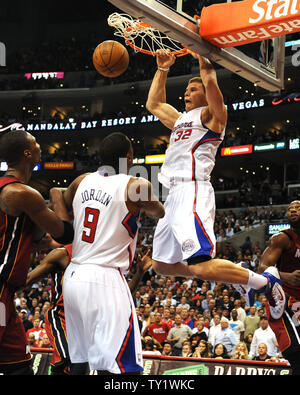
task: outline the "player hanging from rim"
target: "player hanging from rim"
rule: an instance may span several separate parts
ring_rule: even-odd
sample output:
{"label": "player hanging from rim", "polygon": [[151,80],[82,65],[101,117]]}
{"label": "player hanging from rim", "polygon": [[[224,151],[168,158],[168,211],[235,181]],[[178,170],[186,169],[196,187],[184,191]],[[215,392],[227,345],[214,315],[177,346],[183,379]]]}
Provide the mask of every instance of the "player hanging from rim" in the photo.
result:
{"label": "player hanging from rim", "polygon": [[[41,239],[43,233],[47,231],[60,243],[72,242],[73,238],[73,227],[69,222],[63,221],[51,210],[47,206],[41,194],[36,190],[26,185],[29,181],[34,168],[41,160],[41,149],[34,136],[24,131],[19,130],[6,133],[0,140],[0,157],[7,161],[8,169],[0,180],[0,304],[1,309],[0,318],[0,372],[6,374],[34,374],[30,365],[31,355],[27,345],[27,341],[23,323],[17,315],[15,310],[14,297],[15,290],[25,285],[27,275],[31,260],[31,256],[34,246],[34,241]],[[66,211],[64,207],[58,204],[57,209],[63,219]]]}
{"label": "player hanging from rim", "polygon": [[[51,361],[51,375],[69,375],[71,365],[68,348],[68,343],[66,331],[65,316],[62,288],[64,272],[71,260],[72,256],[72,244],[67,245],[55,248],[47,254],[36,268],[29,272],[27,276],[26,287],[27,287],[44,278],[50,274],[52,282],[52,296],[51,305],[46,312],[45,317],[46,331],[53,349],[53,353]],[[128,283],[132,295],[135,292],[144,274],[151,266],[151,262],[145,260],[151,250],[148,250],[144,256],[138,255],[136,271]],[[83,374],[88,372],[89,367],[86,363],[85,366],[81,366],[82,370],[79,372]]]}
{"label": "player hanging from rim", "polygon": [[[280,287],[281,280],[276,269],[268,269],[261,275],[239,266],[227,260],[213,258],[215,254],[215,238],[213,229],[215,213],[215,198],[213,189],[210,182],[210,175],[215,163],[215,156],[224,136],[227,119],[227,112],[224,104],[223,97],[218,85],[216,73],[211,63],[205,58],[192,52],[192,55],[199,61],[200,77],[193,78],[189,81],[184,94],[186,113],[180,113],[172,106],[166,102],[166,83],[168,71],[175,61],[175,56],[163,50],[158,50],[156,57],[158,69],[155,74],[148,95],[146,107],[153,114],[168,128],[172,130],[169,147],[166,151],[165,161],[162,166],[159,180],[165,187],[169,188],[169,194],[165,203],[165,216],[159,220],[155,233],[153,243],[153,268],[158,274],[202,278],[200,279],[243,285],[237,287],[244,297],[249,305],[253,304],[254,289],[265,293],[272,304],[275,302],[279,310],[278,314],[283,311],[283,305],[277,297],[275,283]],[[188,261],[186,265],[181,261]]]}
{"label": "player hanging from rim", "polygon": [[282,280],[282,286],[286,296],[286,307],[283,316],[279,319],[273,318],[273,306],[267,306],[267,310],[269,323],[276,336],[282,355],[290,362],[294,375],[300,375],[300,332],[299,317],[300,295],[300,200],[290,202],[287,212],[288,221],[292,228],[282,231],[272,236],[268,246],[262,254],[261,262],[259,268],[259,272],[262,272],[269,267],[277,266]]}

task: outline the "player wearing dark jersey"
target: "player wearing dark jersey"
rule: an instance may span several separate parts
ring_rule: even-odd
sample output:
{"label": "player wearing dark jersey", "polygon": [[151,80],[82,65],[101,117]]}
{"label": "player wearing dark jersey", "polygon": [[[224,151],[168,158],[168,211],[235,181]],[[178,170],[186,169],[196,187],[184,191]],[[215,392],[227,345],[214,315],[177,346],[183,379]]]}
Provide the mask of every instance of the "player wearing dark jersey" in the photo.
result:
{"label": "player wearing dark jersey", "polygon": [[53,349],[53,353],[51,363],[51,374],[56,375],[69,374],[70,362],[65,322],[65,316],[62,290],[63,272],[70,262],[72,254],[72,245],[65,245],[67,246],[57,248],[51,251],[41,262],[35,269],[28,273],[26,284],[28,286],[50,274],[52,278],[52,297],[51,304],[45,315],[46,331],[51,345]]}
{"label": "player wearing dark jersey", "polygon": [[[73,229],[71,223],[63,221],[51,210],[47,206],[41,194],[34,189],[26,185],[29,181],[34,167],[40,162],[41,154],[40,146],[32,135],[24,131],[17,131],[7,132],[0,140],[0,156],[8,163],[8,170],[0,180],[0,373],[7,374],[33,374],[30,364],[31,356],[28,348],[24,327],[16,312],[14,301],[14,294],[17,289],[25,285],[27,274],[31,260],[31,253],[34,247],[33,243],[46,231],[60,242],[70,242],[73,238]],[[61,206],[60,211],[61,217],[66,210]]]}
{"label": "player wearing dark jersey", "polygon": [[288,207],[287,217],[291,228],[283,231],[271,237],[269,245],[263,253],[261,263],[259,269],[262,273],[269,266],[277,266],[282,280],[282,286],[286,296],[286,305],[284,313],[280,319],[274,319],[272,316],[271,306],[267,305],[267,311],[270,326],[275,333],[281,353],[290,363],[294,374],[300,374],[300,329],[299,325],[300,321],[299,317],[300,305],[300,201],[297,200],[290,203]]}

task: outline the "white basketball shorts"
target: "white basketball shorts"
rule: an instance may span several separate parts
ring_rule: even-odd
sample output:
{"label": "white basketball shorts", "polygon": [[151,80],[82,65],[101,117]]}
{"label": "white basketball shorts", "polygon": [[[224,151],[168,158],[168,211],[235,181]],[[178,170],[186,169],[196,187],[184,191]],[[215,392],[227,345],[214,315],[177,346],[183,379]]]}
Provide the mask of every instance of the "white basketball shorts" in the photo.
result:
{"label": "white basketball shorts", "polygon": [[215,207],[215,198],[214,191],[210,182],[202,181],[200,182],[192,181],[178,184],[170,189],[168,196],[164,205],[165,209],[165,216],[159,220],[154,234],[152,259],[172,264],[203,255],[214,257],[216,242],[214,231]]}
{"label": "white basketball shorts", "polygon": [[71,262],[65,272],[63,282],[63,292],[67,334],[70,358],[72,363],[79,363],[88,362],[91,370],[105,370],[115,374],[143,371],[142,351],[140,333],[134,305],[126,280],[119,269],[89,264],[78,265]]}

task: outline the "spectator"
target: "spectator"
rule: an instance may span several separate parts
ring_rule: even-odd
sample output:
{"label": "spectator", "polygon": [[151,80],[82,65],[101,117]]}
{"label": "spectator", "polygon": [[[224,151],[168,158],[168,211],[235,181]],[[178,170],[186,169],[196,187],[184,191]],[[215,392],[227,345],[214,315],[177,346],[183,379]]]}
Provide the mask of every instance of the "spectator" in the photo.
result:
{"label": "spectator", "polygon": [[165,322],[168,326],[169,330],[171,329],[174,323],[174,322],[171,317],[171,307],[164,307],[163,312],[162,318],[162,322]]}
{"label": "spectator", "polygon": [[144,346],[143,353],[148,354],[157,355],[161,355],[160,351],[158,351],[154,341],[150,337],[146,336],[144,340]]}
{"label": "spectator", "polygon": [[236,299],[234,302],[234,307],[237,312],[238,316],[237,317],[238,321],[239,319],[243,324],[246,317],[246,314],[245,310],[242,306],[242,301],[240,299]]}
{"label": "spectator", "polygon": [[171,356],[173,355],[172,350],[172,346],[171,342],[167,341],[166,340],[163,344],[163,347],[161,355],[167,356]]}
{"label": "spectator", "polygon": [[253,359],[257,361],[265,361],[263,362],[275,361],[276,359],[274,355],[273,357],[268,354],[268,349],[266,344],[264,343],[260,343],[257,347],[257,357],[256,355]]}
{"label": "spectator", "polygon": [[[253,334],[251,333],[250,332],[247,336],[246,335],[244,340],[247,346],[248,352],[249,354],[251,346],[251,345],[253,338]],[[249,355],[248,356],[249,358]]]}
{"label": "spectator", "polygon": [[158,343],[162,344],[167,338],[169,331],[169,327],[167,323],[163,322],[161,318],[161,314],[157,311],[154,315],[154,322],[149,325],[148,334],[150,336],[155,339]]}
{"label": "spectator", "polygon": [[38,348],[39,346],[39,342],[40,341],[36,340],[35,335],[34,333],[29,333],[27,337],[27,345],[31,348]]}
{"label": "spectator", "polygon": [[245,330],[244,335],[246,338],[249,334],[253,334],[255,331],[255,330],[259,328],[260,324],[260,317],[256,314],[256,310],[257,310],[256,306],[251,306],[249,310],[249,315],[245,317],[244,324]]}
{"label": "spectator", "polygon": [[189,341],[185,341],[182,346],[181,356],[184,357],[192,357],[192,352],[191,343]]}
{"label": "spectator", "polygon": [[195,333],[193,329],[193,333],[190,338],[190,341],[197,340],[197,342],[198,344],[200,340],[203,340],[207,341],[208,339],[208,333],[209,331],[204,326],[204,324],[202,320],[201,321],[199,320],[196,325],[196,331]]}
{"label": "spectator", "polygon": [[23,309],[21,309],[20,313],[19,311],[19,316],[21,319],[23,323],[25,331],[26,332],[30,329],[34,328],[33,327],[32,321],[28,320],[27,315],[27,310]]}
{"label": "spectator", "polygon": [[150,320],[151,306],[148,304],[144,306],[144,311],[143,309],[141,313],[141,305],[140,308],[141,316],[142,328],[141,333],[143,333],[146,327],[150,325]]}
{"label": "spectator", "polygon": [[236,335],[233,331],[229,326],[229,320],[224,317],[222,317],[220,322],[221,326],[221,330],[215,335],[214,344],[222,343],[226,348],[228,355],[230,355],[231,354],[238,343],[238,340]]}
{"label": "spectator", "polygon": [[267,316],[262,316],[260,319],[260,328],[255,331],[253,337],[253,341],[252,339],[249,355],[249,359],[253,359],[254,357],[258,356],[258,346],[261,342],[262,343],[266,344],[268,352],[268,353],[271,357],[275,357],[277,352],[278,343],[277,342],[276,337],[273,331],[270,327],[268,321]]}
{"label": "spectator", "polygon": [[211,358],[212,356],[209,348],[209,344],[208,342],[204,340],[200,340],[198,345],[195,350],[195,351],[192,356],[194,357],[201,358]]}
{"label": "spectator", "polygon": [[209,329],[209,333],[208,340],[213,347],[214,347],[215,343],[215,338],[217,334],[221,329],[221,325],[220,322],[221,318],[219,314],[215,314],[213,320],[212,324]]}
{"label": "spectator", "polygon": [[170,304],[171,307],[171,305],[176,306],[177,304],[175,299],[173,299],[173,292],[170,290],[169,290],[166,295],[166,298],[160,303],[164,306],[165,306],[168,304],[168,300]]}
{"label": "spectator", "polygon": [[242,321],[238,320],[238,314],[236,310],[234,308],[231,313],[231,319],[229,322],[231,328],[234,332],[235,333],[237,338],[239,341],[243,341],[244,337],[244,334],[245,330],[244,325]]}
{"label": "spectator", "polygon": [[181,312],[182,322],[184,325],[188,325],[191,329],[194,329],[194,320],[191,319],[189,315],[189,310],[186,308],[182,308]]}
{"label": "spectator", "polygon": [[38,305],[38,299],[36,298],[32,298],[31,301],[31,308],[29,310],[32,315],[34,315],[35,309],[36,307],[40,307]]}
{"label": "spectator", "polygon": [[52,347],[49,340],[48,336],[45,332],[45,334],[43,334],[42,338],[39,342],[39,343],[38,347],[41,348],[50,348]]}
{"label": "spectator", "polygon": [[212,358],[219,359],[230,359],[230,357],[228,353],[227,352],[226,346],[225,346],[221,343],[217,343],[219,344],[216,344],[212,357]]}
{"label": "spectator", "polygon": [[190,309],[190,305],[187,301],[187,298],[184,296],[182,296],[180,302],[181,303],[177,306],[180,307],[183,309],[189,310]]}
{"label": "spectator", "polygon": [[248,360],[248,350],[246,342],[240,341],[235,348],[232,355],[232,359],[241,359]]}
{"label": "spectator", "polygon": [[176,314],[175,319],[175,323],[174,327],[170,330],[168,335],[167,340],[171,342],[172,343],[173,355],[177,356],[181,355],[182,347],[184,341],[189,339],[192,335],[192,331],[189,326],[182,324],[182,319],[180,314]]}
{"label": "spectator", "polygon": [[26,332],[27,337],[27,339],[29,335],[33,333],[35,338],[36,343],[37,341],[37,347],[41,336],[41,332],[43,332],[43,328],[41,327],[40,326],[40,320],[39,318],[35,318],[33,321],[33,327]]}

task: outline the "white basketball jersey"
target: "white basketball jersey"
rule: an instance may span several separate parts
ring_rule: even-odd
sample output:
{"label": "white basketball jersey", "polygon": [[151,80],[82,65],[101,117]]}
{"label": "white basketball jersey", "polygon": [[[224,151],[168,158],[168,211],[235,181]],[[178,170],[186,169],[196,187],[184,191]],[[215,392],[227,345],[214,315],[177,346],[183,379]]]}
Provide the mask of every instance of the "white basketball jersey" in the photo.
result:
{"label": "white basketball jersey", "polygon": [[121,174],[109,176],[104,176],[98,171],[85,177],[79,185],[73,200],[74,226],[75,233],[73,243],[72,258],[72,262],[76,264],[92,264],[120,268],[124,273],[129,269],[132,262],[136,246],[138,225],[135,217],[129,212],[125,202],[126,196],[126,188],[131,176]]}
{"label": "white basketball jersey", "polygon": [[211,172],[214,166],[217,150],[224,137],[225,129],[220,134],[212,131],[203,125],[201,121],[201,112],[206,107],[199,107],[181,115],[176,121],[170,137],[170,143],[166,153],[165,160],[161,168],[161,171],[158,177],[160,182],[166,187],[170,188],[174,182],[189,181],[209,181]]}

